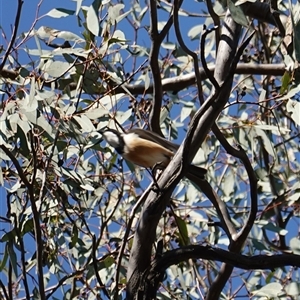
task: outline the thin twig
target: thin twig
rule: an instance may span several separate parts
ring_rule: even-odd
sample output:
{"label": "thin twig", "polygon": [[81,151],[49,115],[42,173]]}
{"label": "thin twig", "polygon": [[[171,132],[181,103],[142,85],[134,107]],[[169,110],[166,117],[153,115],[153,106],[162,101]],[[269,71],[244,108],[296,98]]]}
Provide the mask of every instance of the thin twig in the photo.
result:
{"label": "thin twig", "polygon": [[16,15],[15,20],[15,25],[13,29],[12,36],[7,49],[4,55],[2,62],[0,66],[0,72],[1,72],[4,66],[12,48],[15,41],[19,25],[21,14],[22,6],[24,2],[23,0],[18,0],[18,6]]}
{"label": "thin twig", "polygon": [[25,292],[26,298],[29,299],[30,299],[30,295],[27,278],[26,269],[26,264],[27,262],[25,257],[25,253],[26,253],[24,245],[24,241],[21,235],[20,229],[17,221],[17,217],[16,213],[13,213],[12,216],[14,220],[14,226],[15,230],[18,240],[20,248],[21,251],[20,251],[22,267],[21,266],[23,277],[23,281]]}
{"label": "thin twig", "polygon": [[210,80],[216,90],[217,90],[220,88],[218,83],[214,77],[212,72],[211,72],[207,66],[205,56],[205,44],[206,36],[213,31],[217,31],[219,29],[216,26],[211,29],[205,29],[205,30],[201,38],[200,49],[200,54],[202,66],[208,79]]}
{"label": "thin twig", "polygon": [[30,184],[25,175],[18,161],[14,156],[11,151],[9,151],[5,145],[0,145],[0,147],[4,152],[11,160],[15,167],[21,179],[27,188],[31,205],[33,217],[34,228],[36,243],[36,253],[37,265],[37,269],[39,288],[39,293],[41,300],[45,299],[44,279],[43,272],[43,260],[42,262],[43,247],[41,235],[41,229],[39,223],[39,214],[36,203],[36,200],[34,196],[34,192],[33,185]]}
{"label": "thin twig", "polygon": [[161,77],[159,64],[158,61],[159,51],[161,43],[161,39],[159,37],[157,25],[158,24],[157,19],[157,0],[150,0],[150,36],[152,41],[151,44],[150,55],[149,55],[151,71],[152,71],[153,85],[153,102],[152,109],[150,113],[149,121],[150,129],[158,134],[162,136],[162,134],[159,123],[161,107],[163,94]]}
{"label": "thin twig", "polygon": [[0,281],[0,286],[2,290],[6,300],[10,300],[11,298],[10,299],[7,293],[6,288],[1,279]]}
{"label": "thin twig", "polygon": [[202,100],[199,102],[203,103],[204,101],[205,100],[201,99],[203,96],[203,92],[201,82],[201,75],[199,70],[198,55],[187,47],[182,38],[179,26],[178,16],[178,12],[183,1],[181,0],[175,0],[174,3],[174,10],[173,19],[176,36],[180,45],[185,52],[193,58],[194,67],[195,75],[195,80],[197,85],[198,93],[198,97]]}
{"label": "thin twig", "polygon": [[94,269],[96,278],[100,286],[99,287],[103,292],[108,299],[110,298],[108,292],[99,275],[99,271],[97,265],[98,267],[97,262],[96,253],[97,249],[96,242],[96,238],[94,234],[92,237],[92,248],[93,258],[92,262]]}
{"label": "thin twig", "polygon": [[215,35],[216,49],[216,53],[217,53],[219,41],[220,41],[220,19],[219,15],[215,12],[213,7],[212,2],[211,0],[207,0],[206,2],[208,10],[210,16],[213,20],[215,28],[219,28],[216,30],[215,31]]}

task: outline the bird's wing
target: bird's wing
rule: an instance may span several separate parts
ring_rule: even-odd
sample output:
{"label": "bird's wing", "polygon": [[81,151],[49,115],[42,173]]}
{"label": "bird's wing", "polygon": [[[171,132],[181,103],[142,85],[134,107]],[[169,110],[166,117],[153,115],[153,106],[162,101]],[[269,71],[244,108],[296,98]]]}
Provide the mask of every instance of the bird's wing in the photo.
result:
{"label": "bird's wing", "polygon": [[157,134],[151,131],[141,129],[137,128],[133,128],[135,129],[131,129],[126,133],[134,133],[138,135],[140,137],[144,139],[149,140],[153,142],[157,143],[171,151],[175,152],[178,150],[179,146],[179,145],[173,143],[163,138]]}
{"label": "bird's wing", "polygon": [[[175,152],[174,153],[178,150],[179,146],[179,145],[173,143],[163,138],[157,134],[151,131],[147,131],[142,129],[135,128],[130,130],[126,133],[134,133],[138,135],[140,137],[144,139],[149,140],[155,143],[157,143],[171,151]],[[200,179],[204,179],[207,172],[207,170],[203,168],[194,165],[190,165],[188,171],[187,177],[189,178],[189,175],[194,176],[195,176]]]}

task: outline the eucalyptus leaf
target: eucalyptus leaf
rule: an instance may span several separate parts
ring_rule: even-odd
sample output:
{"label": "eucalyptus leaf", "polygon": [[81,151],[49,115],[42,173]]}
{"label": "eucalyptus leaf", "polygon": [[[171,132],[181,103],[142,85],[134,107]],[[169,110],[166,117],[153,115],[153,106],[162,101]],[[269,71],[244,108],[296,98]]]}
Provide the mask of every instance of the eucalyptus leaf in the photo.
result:
{"label": "eucalyptus leaf", "polygon": [[75,11],[62,8],[57,8],[50,10],[46,15],[53,18],[58,18],[67,17],[74,14],[75,12]]}
{"label": "eucalyptus leaf", "polygon": [[232,16],[235,21],[236,22],[241,25],[245,27],[248,27],[249,23],[241,7],[236,5],[235,1],[231,0],[227,0],[228,6]]}
{"label": "eucalyptus leaf", "polygon": [[92,5],[88,7],[87,14],[87,27],[91,33],[92,33],[96,36],[98,36],[100,32],[100,29],[98,15],[98,11],[95,11],[95,9],[93,5]]}

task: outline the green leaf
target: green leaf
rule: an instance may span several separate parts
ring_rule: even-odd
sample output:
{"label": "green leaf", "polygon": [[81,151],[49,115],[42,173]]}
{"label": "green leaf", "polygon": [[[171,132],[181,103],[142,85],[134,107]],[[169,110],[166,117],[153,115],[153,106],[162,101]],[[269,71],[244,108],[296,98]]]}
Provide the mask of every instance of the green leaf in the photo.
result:
{"label": "green leaf", "polygon": [[24,78],[28,77],[30,75],[30,71],[26,69],[23,67],[21,67],[19,71],[20,76],[22,76]]}
{"label": "green leaf", "polygon": [[124,13],[119,15],[116,19],[116,23],[119,23],[120,22],[129,15],[131,14],[132,10],[130,10]]}
{"label": "green leaf", "polygon": [[176,223],[178,227],[179,233],[178,231],[179,243],[182,247],[183,246],[189,245],[190,241],[189,240],[188,232],[186,223],[183,219],[178,216],[175,215]]}
{"label": "green leaf", "polygon": [[228,0],[228,7],[231,13],[231,15],[235,22],[245,27],[248,27],[249,25],[249,24],[248,20],[243,11],[241,7],[240,6],[236,6],[235,2],[231,0]]}
{"label": "green leaf", "polygon": [[23,237],[26,233],[33,231],[34,228],[33,219],[29,219],[22,224],[21,233]]}
{"label": "green leaf", "polygon": [[6,242],[10,240],[14,240],[14,239],[16,235],[15,229],[10,230],[12,231],[7,232],[1,237],[0,242]]}
{"label": "green leaf", "polygon": [[171,101],[166,104],[168,105],[163,106],[162,110],[161,108],[160,117],[160,124],[164,124],[163,123],[167,118],[174,104],[173,101]]}
{"label": "green leaf", "polygon": [[80,11],[82,4],[83,0],[74,0],[76,3],[76,15],[78,15]]}
{"label": "green leaf", "polygon": [[191,40],[199,39],[200,36],[203,31],[203,24],[199,25],[197,25],[193,27],[188,31],[188,35]]}
{"label": "green leaf", "polygon": [[51,125],[47,122],[44,116],[38,113],[36,112],[38,111],[25,111],[24,113],[28,119],[31,123],[39,126],[44,130],[50,135],[52,134],[52,129]]}
{"label": "green leaf", "polygon": [[70,64],[68,62],[62,61],[55,61],[45,67],[44,71],[54,78],[59,77],[65,74],[66,71],[70,68]]}
{"label": "green leaf", "polygon": [[151,82],[149,74],[149,70],[148,69],[146,73],[145,71],[144,79],[145,83],[145,89],[146,91],[149,87]]}
{"label": "green leaf", "polygon": [[273,232],[275,232],[283,236],[284,236],[289,232],[285,229],[283,229],[277,226],[276,226],[272,223],[268,222],[264,227],[263,225],[263,228]]}
{"label": "green leaf", "polygon": [[255,291],[251,291],[254,296],[269,297],[267,298],[270,299],[273,297],[277,297],[281,295],[279,294],[282,294],[283,287],[282,286],[280,283],[276,282],[277,283],[270,283]]}
{"label": "green leaf", "polygon": [[0,272],[4,269],[7,262],[8,256],[8,251],[4,251],[4,255],[1,257],[0,266]]}
{"label": "green leaf", "polygon": [[120,11],[126,6],[123,4],[117,4],[110,6],[108,9],[108,16],[107,18],[109,23],[113,25],[116,23],[117,23],[117,17],[118,19],[120,15]]}
{"label": "green leaf", "polygon": [[105,268],[108,268],[114,264],[115,262],[114,258],[110,256],[109,256],[105,258],[103,262],[105,266]]}
{"label": "green leaf", "polygon": [[300,242],[298,238],[295,237],[291,239],[290,242],[290,247],[293,252],[293,254],[300,255]]}
{"label": "green leaf", "polygon": [[109,111],[103,108],[99,107],[97,109],[93,108],[85,112],[85,114],[88,118],[93,120],[97,119],[101,117],[109,114]]}
{"label": "green leaf", "polygon": [[77,244],[78,240],[78,231],[77,224],[74,224],[73,227],[71,239],[70,248],[72,248]]}
{"label": "green leaf", "polygon": [[2,186],[4,186],[4,181],[2,167],[0,167],[0,186],[4,187]]}
{"label": "green leaf", "polygon": [[108,45],[118,44],[124,47],[124,46],[127,47],[127,45],[125,44],[127,41],[125,37],[125,35],[122,31],[118,30],[116,30],[113,35],[108,41]]}
{"label": "green leaf", "polygon": [[253,3],[257,1],[255,0],[239,0],[235,2],[236,7],[237,6],[248,2]]}
{"label": "green leaf", "polygon": [[289,84],[291,81],[291,76],[290,72],[286,71],[285,72],[281,79],[281,83],[280,94],[281,94],[285,93],[288,89],[289,88]]}
{"label": "green leaf", "polygon": [[[83,39],[79,36],[71,32],[67,31],[59,31],[56,33],[56,37],[59,38],[60,38],[66,41],[72,41],[76,42],[79,41],[83,41]],[[69,51],[70,53],[74,53],[76,56],[76,52],[79,51],[78,55],[83,55],[83,53],[84,49],[72,49],[68,50],[68,48],[66,49],[57,49],[55,52],[55,53],[57,56],[60,52],[65,53]]]}
{"label": "green leaf", "polygon": [[300,126],[300,102],[295,100],[289,99],[286,107],[287,111],[291,113],[291,116],[294,122],[299,126]]}
{"label": "green leaf", "polygon": [[267,250],[267,248],[261,241],[256,239],[252,239],[253,246],[258,250],[261,251]]}
{"label": "green leaf", "polygon": [[74,10],[70,10],[62,8],[56,8],[51,10],[46,14],[46,15],[53,18],[58,18],[67,17],[74,14],[75,12]]}
{"label": "green leaf", "polygon": [[194,108],[194,103],[192,102],[186,102],[183,107],[181,111],[180,117],[180,121],[183,122],[186,118],[190,116]]}
{"label": "green leaf", "polygon": [[[255,131],[259,137],[260,136],[262,138],[263,144],[265,149],[269,154],[275,158],[277,158],[273,143],[271,141],[269,137],[266,133],[264,129],[260,129],[260,126],[264,126],[265,125],[259,125],[255,127]],[[261,127],[263,128],[265,127]]]}
{"label": "green leaf", "polygon": [[5,250],[8,252],[10,261],[12,267],[14,272],[14,275],[17,279],[18,275],[18,265],[17,258],[16,254],[14,250],[13,243],[14,242],[10,241],[6,244]]}
{"label": "green leaf", "polygon": [[292,297],[294,297],[290,299],[297,299],[299,297],[300,293],[300,283],[298,282],[290,282],[285,286],[285,290],[288,295]]}
{"label": "green leaf", "polygon": [[230,169],[224,178],[223,186],[224,190],[224,195],[229,198],[233,195],[235,191],[236,181],[236,173],[231,169]]}
{"label": "green leaf", "polygon": [[83,115],[79,115],[77,116],[73,116],[73,117],[80,126],[84,132],[90,132],[95,130],[95,128],[93,124],[87,116]]}
{"label": "green leaf", "polygon": [[130,118],[132,114],[131,109],[128,110],[124,112],[120,111],[116,113],[116,117],[117,121],[121,124],[123,124],[130,119]]}
{"label": "green leaf", "polygon": [[94,35],[99,37],[100,29],[98,15],[98,11],[95,11],[95,9],[93,5],[92,5],[88,7],[87,12],[87,27],[90,32]]}

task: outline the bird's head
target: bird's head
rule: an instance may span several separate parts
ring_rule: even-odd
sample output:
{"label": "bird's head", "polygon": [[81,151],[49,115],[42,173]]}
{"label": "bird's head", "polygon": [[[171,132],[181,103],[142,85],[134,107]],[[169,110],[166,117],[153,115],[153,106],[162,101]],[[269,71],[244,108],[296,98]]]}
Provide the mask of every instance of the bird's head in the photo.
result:
{"label": "bird's head", "polygon": [[103,138],[108,144],[116,149],[118,153],[122,154],[123,153],[124,145],[124,140],[121,133],[116,130],[106,127],[98,131],[102,136]]}

